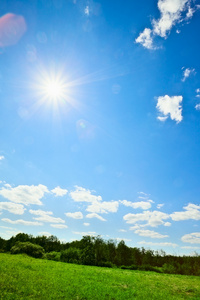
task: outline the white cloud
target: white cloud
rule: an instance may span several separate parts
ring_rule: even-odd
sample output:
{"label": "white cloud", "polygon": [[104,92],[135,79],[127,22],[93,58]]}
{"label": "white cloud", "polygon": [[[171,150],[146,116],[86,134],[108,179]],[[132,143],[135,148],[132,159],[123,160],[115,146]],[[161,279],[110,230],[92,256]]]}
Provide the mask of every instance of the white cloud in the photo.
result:
{"label": "white cloud", "polygon": [[162,37],[166,38],[167,34],[172,28],[181,18],[181,13],[185,10],[187,10],[186,3],[189,3],[189,0],[159,0],[158,3],[158,8],[161,14],[161,16],[159,20],[153,20],[153,30],[154,34]]}
{"label": "white cloud", "polygon": [[181,240],[186,243],[196,244],[200,244],[200,232],[194,232],[196,233],[187,234],[182,237]]}
{"label": "white cloud", "polygon": [[152,30],[148,28],[145,28],[143,32],[141,33],[140,34],[135,40],[136,43],[139,43],[144,47],[148,49],[155,49],[154,44],[153,46],[153,41]]}
{"label": "white cloud", "polygon": [[84,226],[90,226],[90,223],[83,223]]}
{"label": "white cloud", "polygon": [[137,243],[139,244],[152,246],[156,246],[167,247],[169,246],[170,247],[177,247],[178,245],[174,243],[166,242],[162,242],[156,243],[158,242],[151,242],[141,241]]}
{"label": "white cloud", "polygon": [[2,210],[6,210],[10,212],[11,213],[21,215],[24,213],[25,209],[23,205],[10,202],[0,202],[0,211]]}
{"label": "white cloud", "polygon": [[139,236],[143,236],[153,238],[157,238],[161,239],[159,238],[165,238],[169,236],[167,235],[163,235],[157,232],[150,230],[139,229],[135,230],[135,233],[139,235]]}
{"label": "white cloud", "polygon": [[151,205],[150,201],[146,201],[132,202],[125,200],[120,200],[120,203],[124,205],[124,206],[131,207],[135,209],[140,208],[144,210],[148,210],[147,209],[151,208]]}
{"label": "white cloud", "polygon": [[163,204],[158,204],[157,207],[159,209],[163,207],[165,205]]}
{"label": "white cloud", "polygon": [[7,218],[2,218],[4,219],[0,219],[3,221],[11,224],[18,224],[28,226],[40,226],[44,224],[40,222],[26,221],[21,219],[13,221]]}
{"label": "white cloud", "polygon": [[49,211],[35,210],[29,210],[30,213],[35,215],[39,217],[34,218],[35,220],[43,222],[56,223],[65,223],[65,221],[63,219],[54,217],[53,216],[52,217],[53,213]]}
{"label": "white cloud", "polygon": [[85,15],[89,16],[90,14],[90,10],[88,5],[87,5],[84,10]]}
{"label": "white cloud", "polygon": [[107,221],[102,217],[100,216],[96,213],[89,213],[91,214],[87,214],[86,217],[87,218],[96,218],[102,221]]}
{"label": "white cloud", "polygon": [[72,213],[68,212],[70,213],[65,213],[66,216],[71,218],[78,219],[83,219],[83,216],[82,212],[76,212]]}
{"label": "white cloud", "polygon": [[200,104],[197,104],[195,107],[196,110],[200,110]]}
{"label": "white cloud", "polygon": [[0,157],[0,161],[6,158],[2,155]]}
{"label": "white cloud", "polygon": [[184,207],[183,207],[185,211],[175,212],[170,215],[173,221],[180,221],[192,219],[195,220],[200,220],[200,206],[191,203]]}
{"label": "white cloud", "polygon": [[167,34],[171,31],[172,27],[178,23],[183,22],[184,20],[188,21],[193,15],[194,13],[198,8],[197,6],[193,7],[190,6],[191,2],[190,0],[158,0],[158,1],[157,5],[160,12],[160,18],[157,20],[154,19],[152,22],[152,29],[148,28],[145,28],[143,32],[135,39],[136,43],[139,43],[144,47],[148,49],[154,49],[158,48],[153,45],[154,37],[159,36],[163,38],[167,38]]}
{"label": "white cloud", "polygon": [[94,213],[104,213],[113,212],[113,213],[117,212],[119,204],[119,202],[117,201],[103,202],[95,201],[90,205],[88,206],[86,210],[89,212]]}
{"label": "white cloud", "polygon": [[59,196],[61,197],[67,194],[68,190],[67,189],[63,189],[58,186],[58,187],[55,188],[50,191],[55,194],[56,197]]}
{"label": "white cloud", "polygon": [[192,249],[190,250],[196,249],[200,249],[200,247],[192,246],[184,246],[180,248],[185,249]]}
{"label": "white cloud", "polygon": [[196,91],[196,93],[200,93],[200,88],[197,88]]}
{"label": "white cloud", "polygon": [[46,186],[39,184],[38,186],[30,185],[32,186],[24,185],[20,185],[16,187],[12,188],[11,187],[3,188],[0,191],[0,195],[9,200],[16,203],[20,203],[26,205],[34,204],[37,205],[42,205],[42,202],[40,201],[44,196],[44,194],[49,192]]}
{"label": "white cloud", "polygon": [[186,68],[183,72],[183,76],[182,80],[183,82],[193,73],[194,74],[195,73],[195,69]]}
{"label": "white cloud", "polygon": [[144,211],[143,213],[133,214],[130,213],[124,216],[123,219],[129,224],[134,224],[139,225],[136,223],[141,222],[146,222],[145,225],[146,226],[156,227],[159,225],[163,225],[166,223],[162,220],[168,219],[169,217],[169,215],[165,213],[158,211]]}
{"label": "white cloud", "polygon": [[167,227],[170,227],[171,225],[171,223],[169,222],[165,222],[163,225]]}
{"label": "white cloud", "polygon": [[51,236],[51,233],[47,232],[39,232],[38,234],[41,236],[46,236],[47,237]]}
{"label": "white cloud", "polygon": [[116,240],[118,242],[122,241],[126,242],[130,242],[131,240],[132,239],[122,238],[116,237],[118,238],[113,239]]}
{"label": "white cloud", "polygon": [[102,197],[100,196],[92,195],[92,191],[86,189],[82,187],[76,186],[75,185],[76,190],[75,191],[71,191],[70,194],[71,198],[76,202],[88,202],[90,203],[98,201],[102,201]]}
{"label": "white cloud", "polygon": [[183,99],[183,97],[181,96],[172,96],[164,95],[166,96],[161,96],[157,98],[158,101],[156,107],[158,110],[163,116],[161,116],[157,118],[160,120],[162,120],[159,118],[171,116],[170,117],[171,119],[176,121],[177,123],[181,122],[183,118],[182,115],[182,108],[181,103]]}
{"label": "white cloud", "polygon": [[127,230],[121,229],[120,228],[119,232],[127,232]]}
{"label": "white cloud", "polygon": [[68,226],[63,224],[50,224],[50,226],[55,228],[60,229],[68,228]]}
{"label": "white cloud", "polygon": [[73,234],[84,236],[93,236],[97,235],[96,232],[74,232],[73,230]]}

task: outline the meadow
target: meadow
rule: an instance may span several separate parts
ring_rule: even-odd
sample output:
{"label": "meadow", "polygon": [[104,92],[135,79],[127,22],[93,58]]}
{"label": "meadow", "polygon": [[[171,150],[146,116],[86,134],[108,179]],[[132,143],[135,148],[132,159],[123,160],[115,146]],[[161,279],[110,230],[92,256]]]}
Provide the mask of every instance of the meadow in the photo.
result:
{"label": "meadow", "polygon": [[5,253],[0,253],[0,299],[78,299],[131,299],[160,299],[164,300],[179,299],[200,299],[200,277],[194,276],[163,274],[152,272],[142,271],[124,270],[116,268],[106,268],[65,263],[33,258],[26,255],[13,255]]}

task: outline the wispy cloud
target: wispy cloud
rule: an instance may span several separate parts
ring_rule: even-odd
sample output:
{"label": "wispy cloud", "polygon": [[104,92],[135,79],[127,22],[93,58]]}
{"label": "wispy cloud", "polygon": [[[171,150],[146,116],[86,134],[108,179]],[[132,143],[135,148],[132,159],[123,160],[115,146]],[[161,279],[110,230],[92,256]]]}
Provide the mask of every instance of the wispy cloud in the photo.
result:
{"label": "wispy cloud", "polygon": [[14,221],[7,218],[2,218],[4,219],[0,219],[4,222],[8,222],[7,223],[18,225],[19,223],[19,225],[30,226],[41,226],[44,224],[40,222],[28,221],[26,221],[21,219],[17,220]]}
{"label": "wispy cloud", "polygon": [[25,205],[29,205],[33,204],[38,205],[42,205],[42,202],[40,201],[44,196],[44,194],[49,192],[46,186],[39,184],[38,186],[30,185],[32,186],[24,185],[20,185],[16,187],[12,188],[13,187],[2,188],[0,191],[0,195],[9,200],[16,203],[20,203]]}
{"label": "wispy cloud", "polygon": [[168,242],[162,242],[156,243],[158,242],[151,242],[142,241],[138,242],[138,244],[145,245],[154,246],[169,247],[178,247],[178,245],[174,243]]}
{"label": "wispy cloud", "polygon": [[184,68],[183,75],[182,81],[184,82],[190,75],[191,77],[191,74],[195,74],[195,69],[187,68],[185,70]]}
{"label": "wispy cloud", "polygon": [[181,240],[186,243],[195,244],[200,244],[200,232],[196,232],[194,233],[187,234],[183,236],[182,236]]}
{"label": "wispy cloud", "polygon": [[5,159],[6,158],[2,155],[0,155],[0,161]]}
{"label": "wispy cloud", "polygon": [[26,210],[23,205],[10,202],[0,202],[0,211],[5,210],[9,211],[11,213],[20,215],[24,214],[25,209]]}
{"label": "wispy cloud", "polygon": [[83,215],[82,212],[75,212],[73,213],[69,212],[64,214],[67,215],[65,216],[75,219],[83,219]]}
{"label": "wispy cloud", "polygon": [[89,213],[91,214],[87,214],[86,217],[87,218],[96,218],[102,221],[106,221],[106,219],[105,219],[96,213]]}
{"label": "wispy cloud", "polygon": [[183,98],[182,96],[172,96],[164,95],[166,96],[161,96],[157,98],[157,103],[156,107],[160,114],[162,115],[157,118],[161,121],[165,121],[169,116],[172,120],[174,120],[178,123],[182,121],[183,117],[182,116],[182,107],[181,105]]}
{"label": "wispy cloud", "polygon": [[163,235],[157,232],[150,230],[139,229],[134,231],[134,232],[140,236],[142,236],[159,239],[161,238],[165,238],[169,236],[167,235]]}
{"label": "wispy cloud", "polygon": [[63,229],[68,228],[68,226],[63,224],[50,224],[51,227],[59,229]]}
{"label": "wispy cloud", "polygon": [[35,220],[43,222],[56,223],[65,223],[65,221],[63,219],[54,217],[52,216],[53,214],[54,213],[50,211],[36,210],[29,210],[30,213],[39,217],[34,217]]}

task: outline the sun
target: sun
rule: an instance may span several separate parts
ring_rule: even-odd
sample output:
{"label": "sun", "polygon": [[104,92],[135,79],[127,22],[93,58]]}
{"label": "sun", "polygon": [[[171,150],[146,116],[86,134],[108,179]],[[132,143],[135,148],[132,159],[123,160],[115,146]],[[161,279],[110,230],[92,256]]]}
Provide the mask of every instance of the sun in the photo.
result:
{"label": "sun", "polygon": [[46,81],[44,81],[42,88],[42,92],[45,97],[50,100],[54,100],[56,101],[60,100],[64,98],[66,93],[66,87],[64,83],[60,80],[56,78],[47,78]]}

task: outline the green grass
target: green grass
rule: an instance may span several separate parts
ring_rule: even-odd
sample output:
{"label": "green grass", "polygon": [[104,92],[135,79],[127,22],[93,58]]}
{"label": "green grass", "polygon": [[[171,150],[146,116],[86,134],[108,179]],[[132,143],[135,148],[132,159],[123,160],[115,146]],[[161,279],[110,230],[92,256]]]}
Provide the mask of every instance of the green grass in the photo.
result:
{"label": "green grass", "polygon": [[200,299],[200,277],[175,275],[161,274],[152,272],[134,271],[102,268],[69,264],[64,263],[32,258],[24,255],[13,255],[0,253],[0,299],[14,299],[12,300],[22,299],[84,299],[100,300],[107,299],[125,299],[129,300],[136,299],[143,299],[141,300],[152,299],[170,300],[173,299]]}

